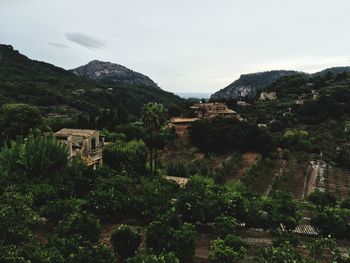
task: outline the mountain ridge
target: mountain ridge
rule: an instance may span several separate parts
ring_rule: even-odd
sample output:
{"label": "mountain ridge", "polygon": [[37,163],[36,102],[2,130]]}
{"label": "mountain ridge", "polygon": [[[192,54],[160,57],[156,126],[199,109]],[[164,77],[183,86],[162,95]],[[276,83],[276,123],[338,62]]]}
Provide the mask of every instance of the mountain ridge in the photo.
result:
{"label": "mountain ridge", "polygon": [[301,71],[287,70],[275,70],[243,74],[236,80],[224,88],[216,92],[211,95],[211,100],[219,100],[242,99],[253,98],[257,95],[259,91],[271,85],[280,78],[296,74],[303,74],[306,76],[323,76],[328,73],[337,74],[343,72],[343,71],[350,72],[350,66],[346,66],[342,67],[335,67],[327,68],[321,71],[313,73],[306,73]]}
{"label": "mountain ridge", "polygon": [[161,88],[149,77],[143,74],[130,69],[122,65],[115,63],[104,61],[96,60],[92,60],[86,64],[70,70],[69,71],[79,76],[84,77],[95,80],[102,81],[108,81],[134,85],[143,85],[159,89]]}
{"label": "mountain ridge", "polygon": [[26,103],[31,105],[38,106],[45,115],[51,114],[75,116],[79,114],[87,114],[92,113],[96,114],[103,109],[110,109],[118,107],[124,108],[128,113],[136,118],[139,115],[143,105],[149,102],[156,102],[164,104],[167,107],[182,105],[184,100],[172,93],[156,88],[140,84],[136,85],[112,82],[98,81],[78,76],[72,72],[48,63],[31,59],[17,51],[12,46],[0,44],[0,105],[7,103]]}

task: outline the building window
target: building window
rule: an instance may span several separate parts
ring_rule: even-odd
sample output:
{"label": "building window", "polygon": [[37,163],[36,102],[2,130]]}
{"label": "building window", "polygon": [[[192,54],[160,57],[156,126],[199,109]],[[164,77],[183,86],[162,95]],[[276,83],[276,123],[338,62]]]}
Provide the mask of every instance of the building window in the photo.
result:
{"label": "building window", "polygon": [[91,141],[91,148],[92,150],[96,149],[96,138],[92,138]]}

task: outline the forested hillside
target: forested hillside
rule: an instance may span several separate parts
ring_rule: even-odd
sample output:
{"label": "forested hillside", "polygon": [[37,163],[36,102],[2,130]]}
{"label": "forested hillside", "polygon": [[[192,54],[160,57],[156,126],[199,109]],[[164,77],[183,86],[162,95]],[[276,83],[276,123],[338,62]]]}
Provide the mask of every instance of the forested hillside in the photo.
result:
{"label": "forested hillside", "polygon": [[90,114],[97,115],[103,109],[123,108],[131,117],[138,116],[143,105],[148,102],[160,102],[169,107],[182,105],[183,100],[173,94],[154,87],[150,87],[146,85],[132,85],[112,83],[104,83],[79,77],[70,72],[47,63],[32,60],[21,54],[10,46],[0,44],[0,104],[19,102],[38,106],[45,115],[49,114],[68,115],[72,117],[82,114]]}

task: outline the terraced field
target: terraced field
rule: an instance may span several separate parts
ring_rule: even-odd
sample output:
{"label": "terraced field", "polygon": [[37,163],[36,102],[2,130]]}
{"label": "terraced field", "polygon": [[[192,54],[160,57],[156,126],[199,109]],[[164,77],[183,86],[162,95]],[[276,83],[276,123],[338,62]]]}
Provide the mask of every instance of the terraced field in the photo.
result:
{"label": "terraced field", "polygon": [[350,170],[344,169],[338,167],[334,167],[328,164],[326,164],[318,168],[317,176],[315,183],[315,188],[321,191],[328,191],[335,194],[339,198],[344,199],[350,197]]}

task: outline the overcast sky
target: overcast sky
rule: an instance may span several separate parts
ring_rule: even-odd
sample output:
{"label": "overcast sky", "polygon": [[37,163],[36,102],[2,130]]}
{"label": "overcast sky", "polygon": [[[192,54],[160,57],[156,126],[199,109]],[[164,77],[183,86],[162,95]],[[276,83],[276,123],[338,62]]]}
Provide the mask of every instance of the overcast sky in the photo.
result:
{"label": "overcast sky", "polygon": [[344,0],[113,0],[0,0],[0,43],[9,44],[31,58],[48,62],[67,69],[74,68],[95,59],[117,63],[149,76],[164,89],[173,92],[214,92],[228,85],[241,74],[276,69],[290,69],[312,72],[333,66],[350,65],[350,0]]}

